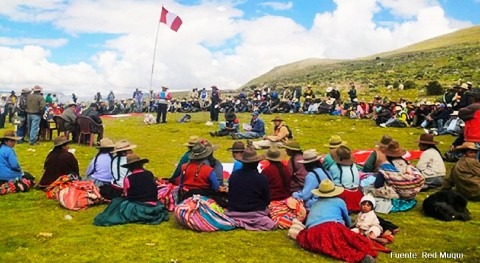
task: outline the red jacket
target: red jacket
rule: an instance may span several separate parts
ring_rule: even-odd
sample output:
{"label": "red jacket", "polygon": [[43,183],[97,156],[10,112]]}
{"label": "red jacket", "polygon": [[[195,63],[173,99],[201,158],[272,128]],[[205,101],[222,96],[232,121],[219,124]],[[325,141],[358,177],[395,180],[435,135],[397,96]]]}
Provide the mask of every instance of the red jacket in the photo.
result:
{"label": "red jacket", "polygon": [[287,166],[282,163],[281,166],[284,172],[286,182],[284,183],[281,176],[279,169],[274,165],[270,164],[261,172],[267,177],[270,191],[270,201],[277,201],[285,199],[291,196],[290,190],[291,178],[292,174],[289,170]]}
{"label": "red jacket", "polygon": [[464,137],[465,141],[472,142],[480,142],[480,110],[478,110],[473,114],[473,118],[466,121],[465,122],[464,133]]}
{"label": "red jacket", "polygon": [[198,163],[199,162],[190,162],[182,165],[182,176],[184,176],[183,182],[183,186],[187,189],[211,189],[211,183],[209,179],[210,174],[214,169],[208,165],[206,165],[202,162]]}

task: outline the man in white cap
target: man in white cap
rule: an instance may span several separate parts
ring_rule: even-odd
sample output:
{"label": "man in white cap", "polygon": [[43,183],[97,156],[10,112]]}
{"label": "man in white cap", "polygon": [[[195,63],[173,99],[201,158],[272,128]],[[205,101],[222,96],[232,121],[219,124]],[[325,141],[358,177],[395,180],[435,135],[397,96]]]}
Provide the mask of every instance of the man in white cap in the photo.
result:
{"label": "man in white cap", "polygon": [[41,119],[45,109],[46,103],[41,93],[42,89],[40,86],[36,85],[33,89],[33,93],[29,94],[26,99],[27,101],[26,107],[27,117],[27,121],[29,129],[29,142],[31,146],[37,144],[37,139],[38,137]]}
{"label": "man in white cap", "polygon": [[163,86],[162,85],[162,90],[159,94],[159,96],[157,106],[157,115],[156,120],[157,124],[160,123],[165,123],[167,122],[166,118],[167,110],[169,102],[172,98],[172,94],[169,92],[167,87]]}

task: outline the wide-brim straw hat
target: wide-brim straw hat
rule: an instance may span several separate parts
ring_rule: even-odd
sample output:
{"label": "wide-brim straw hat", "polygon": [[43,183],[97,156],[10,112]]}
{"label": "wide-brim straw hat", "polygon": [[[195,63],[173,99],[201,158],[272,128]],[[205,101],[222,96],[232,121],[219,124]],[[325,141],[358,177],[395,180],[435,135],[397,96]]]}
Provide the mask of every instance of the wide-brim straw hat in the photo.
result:
{"label": "wide-brim straw hat", "polygon": [[68,138],[63,135],[56,137],[53,141],[54,147],[55,147],[67,144],[67,143],[71,142]]}
{"label": "wide-brim straw hat", "polygon": [[283,161],[282,153],[281,152],[276,145],[273,144],[268,150],[265,156],[265,160],[266,159],[270,161],[274,161],[279,162]]}
{"label": "wide-brim straw hat", "polygon": [[350,149],[344,146],[342,146],[331,152],[333,153],[331,154],[333,159],[337,164],[342,165],[348,166],[352,165],[355,161],[352,154]]}
{"label": "wide-brim straw hat", "polygon": [[192,148],[189,155],[189,159],[194,160],[198,160],[205,159],[212,154],[214,150],[213,149],[212,147],[201,143],[196,143]]}
{"label": "wide-brim straw hat", "polygon": [[283,120],[280,116],[276,116],[273,120],[272,118],[272,122],[279,121],[283,121]]}
{"label": "wide-brim straw hat", "polygon": [[304,163],[309,163],[317,161],[321,159],[321,155],[319,155],[315,149],[309,149],[305,151],[304,151],[302,156],[302,160],[297,161],[300,163],[306,164]]}
{"label": "wide-brim straw hat", "polygon": [[317,187],[317,189],[310,190],[312,194],[320,197],[334,197],[339,195],[343,193],[344,192],[344,188],[343,187],[335,186],[333,182],[331,180],[325,179],[320,182],[318,189]]}
{"label": "wide-brim straw hat", "polygon": [[289,141],[285,143],[282,147],[292,151],[302,151],[298,142],[294,140],[289,140]]}
{"label": "wide-brim straw hat", "polygon": [[0,136],[0,140],[6,139],[13,140],[17,141],[21,139],[22,137],[15,136],[15,132],[12,130],[9,130],[5,131],[3,136],[1,138]]}
{"label": "wide-brim straw hat", "polygon": [[247,147],[244,151],[241,157],[237,158],[239,159],[237,160],[243,163],[250,163],[259,162],[265,159],[265,156],[263,155],[257,155],[257,154],[256,150],[252,147]]}
{"label": "wide-brim straw hat", "polygon": [[415,142],[422,144],[435,145],[439,143],[439,142],[434,140],[434,135],[432,134],[421,134],[420,139]]}
{"label": "wide-brim straw hat", "polygon": [[123,151],[132,150],[138,146],[134,144],[132,144],[127,140],[121,140],[116,143],[115,142],[115,147],[112,153],[122,152]]}
{"label": "wide-brim straw hat", "polygon": [[140,156],[134,153],[132,153],[127,155],[127,163],[122,165],[121,166],[121,167],[128,168],[132,167],[135,164],[142,164],[142,165],[149,162],[149,160],[145,158],[140,158]]}
{"label": "wide-brim straw hat", "polygon": [[190,136],[187,142],[188,143],[184,143],[184,146],[191,147],[192,147],[200,141],[200,138],[197,136]]}
{"label": "wide-brim straw hat", "polygon": [[243,152],[245,149],[245,144],[241,141],[235,141],[232,145],[232,147],[230,148],[225,149],[228,151],[235,152]]}
{"label": "wide-brim straw hat", "polygon": [[393,157],[400,157],[406,154],[406,152],[404,149],[400,148],[398,141],[394,140],[392,140],[387,147],[387,148],[384,153],[385,153],[386,156]]}
{"label": "wide-brim straw hat", "polygon": [[470,150],[480,151],[480,148],[478,148],[475,142],[464,142],[462,145],[458,146],[454,149],[455,151]]}
{"label": "wide-brim straw hat", "polygon": [[338,135],[332,135],[329,140],[329,143],[324,145],[325,147],[332,148],[337,148],[343,145],[346,145],[347,143],[347,142],[342,140],[342,138]]}
{"label": "wide-brim straw hat", "polygon": [[380,141],[376,143],[375,147],[387,147],[389,143],[394,139],[388,135],[383,135]]}
{"label": "wide-brim straw hat", "polygon": [[100,145],[95,147],[98,149],[106,149],[115,148],[115,145],[111,139],[107,138],[104,138],[100,140]]}

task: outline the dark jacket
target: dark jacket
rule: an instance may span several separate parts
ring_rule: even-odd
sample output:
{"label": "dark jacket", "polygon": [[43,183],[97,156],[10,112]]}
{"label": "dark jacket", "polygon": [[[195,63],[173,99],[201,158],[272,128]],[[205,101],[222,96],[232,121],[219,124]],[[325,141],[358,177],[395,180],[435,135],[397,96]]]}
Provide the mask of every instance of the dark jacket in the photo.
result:
{"label": "dark jacket", "polygon": [[229,179],[229,184],[228,201],[229,199],[228,210],[231,211],[244,212],[263,211],[267,208],[270,202],[270,197],[268,181],[264,175],[259,173],[256,167],[253,168],[246,166],[232,173]]}
{"label": "dark jacket", "polygon": [[43,97],[40,93],[35,92],[35,93],[27,95],[27,99],[26,112],[29,114],[39,114],[39,115],[43,114],[43,113],[45,109],[46,103]]}

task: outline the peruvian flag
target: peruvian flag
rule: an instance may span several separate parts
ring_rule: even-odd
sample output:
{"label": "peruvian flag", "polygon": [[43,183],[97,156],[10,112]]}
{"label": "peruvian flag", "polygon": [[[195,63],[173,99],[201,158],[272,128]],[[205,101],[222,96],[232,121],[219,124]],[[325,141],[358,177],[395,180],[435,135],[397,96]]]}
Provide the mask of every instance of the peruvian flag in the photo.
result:
{"label": "peruvian flag", "polygon": [[170,27],[173,31],[177,32],[181,25],[182,25],[182,21],[180,17],[179,17],[173,13],[170,12],[162,6],[162,10],[161,14],[160,21]]}

